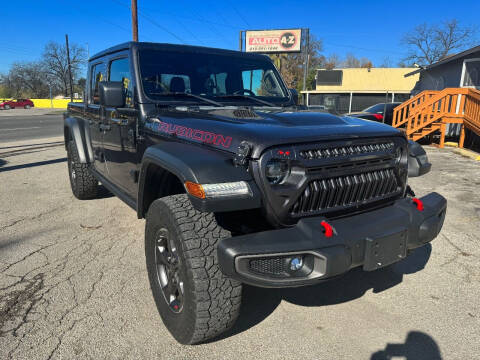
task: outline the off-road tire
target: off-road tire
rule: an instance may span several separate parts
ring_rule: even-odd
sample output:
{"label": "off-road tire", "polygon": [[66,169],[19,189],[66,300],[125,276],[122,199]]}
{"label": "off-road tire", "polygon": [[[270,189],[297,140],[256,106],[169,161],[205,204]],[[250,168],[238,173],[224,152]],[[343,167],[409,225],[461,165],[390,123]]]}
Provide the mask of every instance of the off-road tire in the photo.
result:
{"label": "off-road tire", "polygon": [[89,164],[80,163],[77,149],[74,140],[69,140],[67,147],[67,155],[68,169],[71,187],[73,193],[76,198],[82,200],[97,198],[98,188],[98,181],[92,174],[89,169]]}
{"label": "off-road tire", "polygon": [[[217,224],[214,214],[200,212],[194,209],[186,194],[180,194],[157,199],[150,205],[146,218],[145,241],[146,262],[150,284],[157,308],[166,327],[177,341],[183,344],[196,344],[215,337],[231,328],[237,319],[240,310],[242,286],[240,282],[229,278],[223,275],[218,265],[217,250],[218,243],[224,238],[230,237],[230,232],[224,229]],[[155,259],[156,241],[157,232],[167,230],[176,247],[179,264],[179,275],[183,282],[183,306],[181,312],[175,313],[164,298],[157,271]]]}

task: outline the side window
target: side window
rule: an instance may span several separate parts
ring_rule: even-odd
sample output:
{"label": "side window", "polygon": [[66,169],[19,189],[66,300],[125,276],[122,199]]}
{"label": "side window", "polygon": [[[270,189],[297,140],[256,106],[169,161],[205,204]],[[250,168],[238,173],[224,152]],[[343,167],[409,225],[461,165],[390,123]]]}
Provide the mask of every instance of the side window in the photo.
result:
{"label": "side window", "polygon": [[180,74],[174,74],[162,73],[143,78],[143,84],[144,90],[147,94],[154,95],[163,93],[174,92],[180,92],[191,93],[190,78],[188,75]]}
{"label": "side window", "polygon": [[110,64],[109,81],[119,81],[123,83],[125,91],[126,101],[126,107],[133,107],[133,95],[131,79],[132,79],[130,72],[129,63],[129,58],[122,58],[113,60]]}
{"label": "side window", "polygon": [[251,91],[256,95],[258,95],[261,88],[261,84],[263,75],[263,70],[248,70],[242,72],[243,88]]}
{"label": "side window", "polygon": [[220,73],[216,74],[211,74],[209,78],[207,80],[205,86],[208,95],[225,95],[226,93],[226,83],[227,73]]}
{"label": "side window", "polygon": [[264,71],[263,69],[256,69],[254,70],[247,70],[242,72],[243,88],[252,91],[255,95],[260,96],[270,96],[268,97],[284,96],[279,83],[276,78],[273,74],[271,70]]}
{"label": "side window", "polygon": [[105,77],[104,65],[105,64],[101,63],[93,66],[91,72],[90,96],[90,99],[91,103],[95,104],[99,104],[99,82],[104,81]]}

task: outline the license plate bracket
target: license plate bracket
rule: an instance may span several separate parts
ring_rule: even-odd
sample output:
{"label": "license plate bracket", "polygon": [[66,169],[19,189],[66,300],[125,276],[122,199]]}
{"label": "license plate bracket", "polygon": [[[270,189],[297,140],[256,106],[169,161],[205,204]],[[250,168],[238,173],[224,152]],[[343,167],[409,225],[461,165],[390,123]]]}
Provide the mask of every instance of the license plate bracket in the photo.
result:
{"label": "license plate bracket", "polygon": [[406,257],[407,249],[407,230],[403,228],[403,230],[384,236],[376,238],[366,238],[365,257],[363,268],[366,271],[372,271],[387,266],[400,260]]}

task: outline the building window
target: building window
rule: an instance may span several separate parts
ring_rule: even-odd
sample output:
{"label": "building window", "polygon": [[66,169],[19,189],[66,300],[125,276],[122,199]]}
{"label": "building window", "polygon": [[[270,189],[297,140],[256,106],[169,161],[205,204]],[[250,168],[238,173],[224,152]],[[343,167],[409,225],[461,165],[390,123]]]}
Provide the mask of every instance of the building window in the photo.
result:
{"label": "building window", "polygon": [[326,85],[342,85],[343,74],[343,70],[318,70],[317,73],[316,84],[317,86]]}
{"label": "building window", "polygon": [[470,61],[466,60],[464,63],[464,68],[463,81],[461,85],[464,87],[472,87],[479,88],[480,86],[480,60]]}

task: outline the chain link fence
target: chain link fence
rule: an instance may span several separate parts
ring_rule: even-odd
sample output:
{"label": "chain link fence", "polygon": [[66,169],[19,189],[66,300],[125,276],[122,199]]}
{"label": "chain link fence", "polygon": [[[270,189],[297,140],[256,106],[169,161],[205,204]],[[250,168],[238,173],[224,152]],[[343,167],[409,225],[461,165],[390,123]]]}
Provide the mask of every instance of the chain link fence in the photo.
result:
{"label": "chain link fence", "polygon": [[[320,105],[329,110],[333,110],[341,114],[352,112],[358,112],[368,107],[379,103],[390,102],[404,102],[410,98],[410,94],[401,93],[322,93],[309,93],[307,105]],[[304,94],[304,99],[306,98],[306,94]]]}

